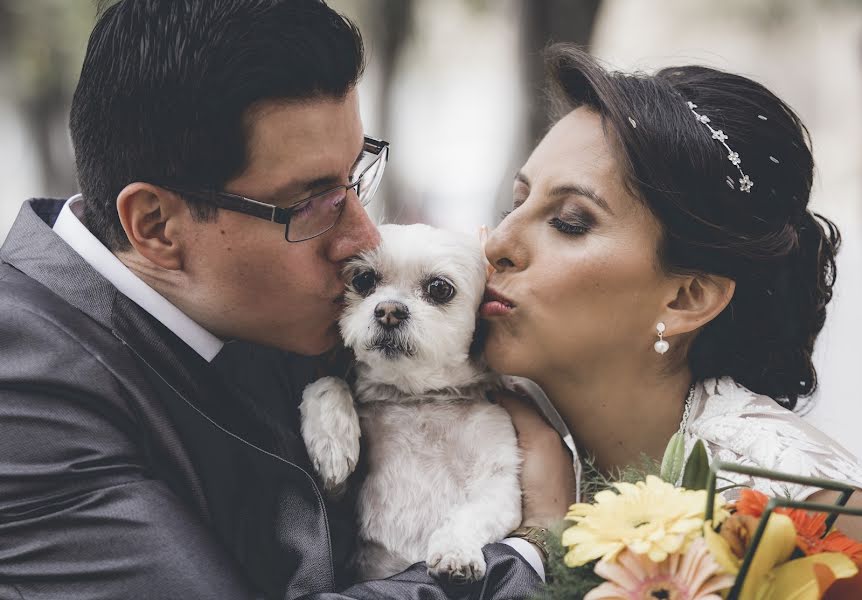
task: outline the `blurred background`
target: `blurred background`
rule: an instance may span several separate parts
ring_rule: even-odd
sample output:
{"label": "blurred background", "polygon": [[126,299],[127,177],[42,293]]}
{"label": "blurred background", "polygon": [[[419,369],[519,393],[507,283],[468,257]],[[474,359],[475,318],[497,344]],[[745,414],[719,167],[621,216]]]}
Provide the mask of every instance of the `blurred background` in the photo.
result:
{"label": "blurred background", "polygon": [[[838,262],[838,284],[825,329],[815,350],[821,385],[805,417],[862,457],[862,392],[854,371],[862,366],[862,163],[862,0],[483,0],[331,0],[331,4],[361,26],[370,62],[360,89],[366,132],[392,141],[391,166],[373,210],[388,221],[423,222],[473,232],[482,224],[496,225],[500,210],[510,203],[512,177],[548,126],[541,91],[544,76],[539,52],[550,40],[579,42],[615,68],[650,70],[674,64],[698,63],[734,71],[761,81],[794,107],[811,131],[817,168],[813,208],[837,222],[845,238]],[[70,196],[77,189],[68,130],[68,107],[96,10],[94,0],[0,0],[0,179],[4,188],[0,206],[0,242],[5,236],[23,200],[40,195]]]}

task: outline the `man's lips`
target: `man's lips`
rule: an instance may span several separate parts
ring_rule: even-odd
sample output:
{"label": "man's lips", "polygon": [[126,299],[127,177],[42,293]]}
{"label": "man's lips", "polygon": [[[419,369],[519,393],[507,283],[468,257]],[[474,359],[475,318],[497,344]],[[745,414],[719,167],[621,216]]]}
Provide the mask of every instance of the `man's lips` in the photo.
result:
{"label": "man's lips", "polygon": [[342,307],[346,305],[346,295],[347,291],[346,288],[341,288],[341,291],[334,297],[332,302],[337,305],[342,306]]}
{"label": "man's lips", "polygon": [[515,308],[515,303],[492,288],[487,288],[479,312],[482,317],[486,318],[491,317],[504,316],[508,314]]}

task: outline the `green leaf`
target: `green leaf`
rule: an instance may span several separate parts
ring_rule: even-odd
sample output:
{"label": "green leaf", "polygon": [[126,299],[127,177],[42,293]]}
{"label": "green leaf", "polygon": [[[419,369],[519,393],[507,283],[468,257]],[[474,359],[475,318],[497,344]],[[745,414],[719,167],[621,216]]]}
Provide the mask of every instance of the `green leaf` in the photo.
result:
{"label": "green leaf", "polygon": [[710,473],[710,469],[708,457],[705,447],[702,440],[697,440],[687,461],[683,472],[682,487],[693,490],[707,489]]}
{"label": "green leaf", "polygon": [[664,481],[675,485],[679,478],[682,471],[685,459],[685,442],[683,433],[677,432],[671,437],[664,454],[661,465],[660,476]]}
{"label": "green leaf", "polygon": [[571,568],[565,565],[564,559],[567,549],[561,545],[562,531],[572,524],[563,523],[551,528],[551,534],[548,539],[548,548],[549,556],[546,571],[547,584],[541,588],[532,598],[532,600],[582,600],[592,590],[604,583],[604,579],[594,573],[594,568],[598,560],[592,561],[579,567]]}

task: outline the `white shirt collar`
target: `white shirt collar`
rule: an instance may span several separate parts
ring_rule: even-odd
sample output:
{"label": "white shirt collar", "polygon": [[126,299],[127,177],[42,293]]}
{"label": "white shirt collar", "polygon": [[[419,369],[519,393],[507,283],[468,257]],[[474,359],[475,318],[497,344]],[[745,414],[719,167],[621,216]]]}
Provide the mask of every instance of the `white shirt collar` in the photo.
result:
{"label": "white shirt collar", "polygon": [[54,232],[60,237],[92,267],[123,294],[164,325],[184,342],[209,362],[217,355],[224,345],[222,341],[197,323],[139,278],[127,267],[84,226],[79,217],[83,209],[81,194],[69,198],[63,207],[53,227]]}

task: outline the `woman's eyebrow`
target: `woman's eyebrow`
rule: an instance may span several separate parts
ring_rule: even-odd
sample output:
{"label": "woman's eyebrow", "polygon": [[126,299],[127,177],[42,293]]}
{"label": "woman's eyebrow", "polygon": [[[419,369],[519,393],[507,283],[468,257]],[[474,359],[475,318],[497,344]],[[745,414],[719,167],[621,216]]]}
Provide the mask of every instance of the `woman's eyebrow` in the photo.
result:
{"label": "woman's eyebrow", "polygon": [[[549,195],[555,197],[561,197],[571,195],[578,195],[586,198],[592,201],[609,214],[614,214],[606,200],[599,195],[596,191],[587,186],[579,184],[563,184],[552,188]],[[515,176],[515,180],[520,182],[530,187],[530,183],[529,179],[524,173],[519,171]]]}
{"label": "woman's eyebrow", "polygon": [[553,187],[550,192],[550,196],[556,197],[560,197],[572,195],[576,195],[584,197],[592,201],[606,212],[612,215],[614,214],[609,205],[600,195],[591,188],[580,184],[566,184]]}

